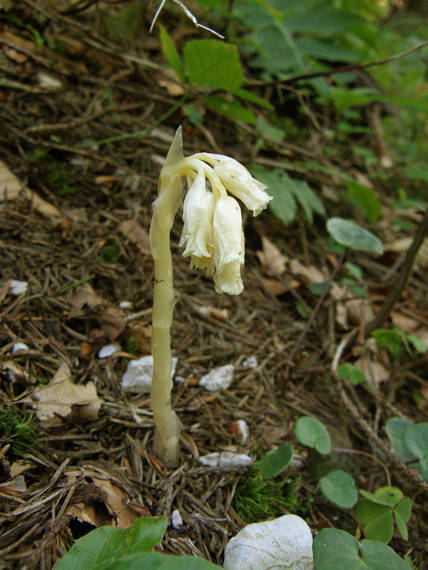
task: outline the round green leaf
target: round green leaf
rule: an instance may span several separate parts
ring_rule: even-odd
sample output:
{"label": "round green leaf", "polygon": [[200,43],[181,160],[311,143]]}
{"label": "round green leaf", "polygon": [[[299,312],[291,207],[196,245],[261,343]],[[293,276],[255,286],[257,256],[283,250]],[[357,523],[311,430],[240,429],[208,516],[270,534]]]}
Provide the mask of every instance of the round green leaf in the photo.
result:
{"label": "round green leaf", "polygon": [[390,507],[375,503],[368,499],[361,498],[353,511],[356,518],[363,527],[364,533],[367,538],[374,540],[378,540],[385,543],[391,541],[393,530],[393,519]]}
{"label": "round green leaf", "polygon": [[358,497],[358,492],[353,477],[347,473],[341,470],[330,471],[326,476],[321,478],[319,482],[321,491],[328,500],[334,504],[342,508],[351,508],[357,503]]}
{"label": "round green leaf", "polygon": [[420,459],[425,459],[428,455],[428,422],[423,423],[418,423],[410,426],[405,430],[403,439],[406,446],[414,455]]}
{"label": "round green leaf", "polygon": [[105,570],[108,565],[126,556],[151,551],[153,547],[161,541],[167,526],[167,519],[163,517],[140,517],[130,528],[122,529],[105,526],[96,529],[79,539],[56,565],[54,570],[73,570],[80,569]]}
{"label": "round green leaf", "polygon": [[404,441],[404,434],[407,428],[414,424],[409,420],[398,417],[391,417],[386,423],[385,428],[392,445],[392,451],[401,461],[406,462],[416,459],[416,457],[407,447]]}
{"label": "round green leaf", "polygon": [[411,567],[403,560],[388,546],[379,542],[374,542],[370,540],[363,540],[361,544],[352,536],[348,533],[342,530],[329,528],[321,530],[315,537],[313,544],[314,566],[317,570],[334,570],[338,569],[357,570],[411,570]]}
{"label": "round green leaf", "polygon": [[316,418],[308,416],[303,416],[296,421],[295,428],[295,434],[299,442],[309,447],[316,449],[319,453],[324,455],[330,453],[331,449],[331,441],[329,433],[325,426]]}
{"label": "round green leaf", "polygon": [[383,246],[381,241],[374,234],[352,222],[338,217],[332,217],[327,222],[327,230],[332,237],[340,244],[349,247],[354,250],[370,252],[381,254],[383,253]]}
{"label": "round green leaf", "polygon": [[276,476],[288,466],[293,456],[293,450],[290,446],[286,445],[281,445],[274,451],[270,452],[263,458],[262,463],[262,471],[264,479],[268,479]]}
{"label": "round green leaf", "polygon": [[362,490],[360,491],[363,496],[367,498],[374,503],[381,505],[392,507],[399,503],[403,497],[403,492],[398,488],[389,486],[385,486],[378,489],[374,494],[367,491]]}

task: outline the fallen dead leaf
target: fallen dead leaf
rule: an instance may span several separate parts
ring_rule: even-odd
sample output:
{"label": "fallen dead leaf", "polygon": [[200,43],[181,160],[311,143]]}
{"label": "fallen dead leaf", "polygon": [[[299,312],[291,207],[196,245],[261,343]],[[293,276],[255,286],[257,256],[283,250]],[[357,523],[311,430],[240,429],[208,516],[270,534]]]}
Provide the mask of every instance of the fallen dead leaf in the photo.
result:
{"label": "fallen dead leaf", "polygon": [[150,255],[150,246],[149,235],[147,231],[139,225],[136,219],[131,219],[120,223],[118,227],[119,231],[140,249],[141,252]]}
{"label": "fallen dead leaf", "polygon": [[262,278],[263,287],[266,293],[275,296],[281,295],[283,293],[287,290],[285,286],[283,284],[276,280],[272,279]]}
{"label": "fallen dead leaf", "polygon": [[0,203],[21,198],[23,198],[31,202],[33,208],[42,215],[54,222],[57,223],[63,219],[63,216],[57,208],[44,200],[34,192],[28,188],[12,173],[4,162],[0,160]]}
{"label": "fallen dead leaf", "polygon": [[276,275],[281,275],[285,271],[285,267],[288,261],[287,256],[283,255],[278,247],[267,238],[262,236],[262,251],[258,251],[257,255],[263,266],[268,268]]}
{"label": "fallen dead leaf", "polygon": [[[385,252],[390,251],[398,253],[402,253],[407,252],[412,242],[412,238],[410,237],[408,238],[404,238],[385,244],[384,249]],[[416,260],[422,268],[428,267],[428,238],[425,238],[418,252]]]}
{"label": "fallen dead leaf", "polygon": [[369,385],[373,387],[376,392],[379,388],[381,383],[389,379],[390,373],[386,367],[382,363],[377,360],[375,356],[370,354],[371,353],[366,353],[359,359],[355,362],[355,366],[361,369],[364,373],[366,378]]}
{"label": "fallen dead leaf", "polygon": [[402,330],[406,333],[410,333],[416,330],[419,326],[418,321],[393,310],[390,315],[392,322],[394,325]]}
{"label": "fallen dead leaf", "polygon": [[97,318],[103,331],[110,341],[113,341],[125,330],[126,324],[124,312],[120,309],[115,307],[107,307],[106,309],[101,311]]}
{"label": "fallen dead leaf", "polygon": [[230,312],[226,309],[219,309],[215,307],[211,306],[201,306],[195,308],[198,314],[205,317],[209,317],[214,318],[224,323],[228,318]]}
{"label": "fallen dead leaf", "polygon": [[170,95],[175,96],[179,96],[184,93],[184,89],[175,71],[171,67],[156,73],[152,75],[159,85],[167,90]]}
{"label": "fallen dead leaf", "polygon": [[84,306],[86,306],[91,309],[96,307],[107,303],[102,297],[97,294],[89,283],[84,283],[84,284],[76,288],[71,303],[71,310],[69,314],[69,318],[73,318],[77,316],[80,312]]}
{"label": "fallen dead leaf", "polygon": [[[74,497],[76,503],[70,506],[66,512],[71,517],[76,518],[81,522],[88,523],[96,527],[107,525],[120,528],[127,528],[133,525],[137,518],[144,515],[138,513],[127,505],[132,497],[126,492],[120,482],[115,480],[111,474],[94,466],[84,466],[76,470],[66,472],[67,477],[74,478],[81,475],[83,469],[86,481],[80,485]],[[150,512],[146,509],[146,516],[150,516]]]}
{"label": "fallen dead leaf", "polygon": [[62,425],[64,421],[71,418],[73,411],[84,420],[93,421],[97,418],[102,401],[98,396],[93,382],[89,382],[85,385],[74,384],[71,379],[71,371],[66,363],[62,362],[58,370],[48,385],[36,388],[30,403],[36,408],[37,416],[44,427],[56,426]]}

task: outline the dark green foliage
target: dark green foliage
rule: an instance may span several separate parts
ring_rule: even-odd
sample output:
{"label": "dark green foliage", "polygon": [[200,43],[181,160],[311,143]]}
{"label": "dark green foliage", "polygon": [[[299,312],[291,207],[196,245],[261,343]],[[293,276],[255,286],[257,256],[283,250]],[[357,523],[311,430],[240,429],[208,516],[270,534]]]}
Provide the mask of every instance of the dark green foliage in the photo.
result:
{"label": "dark green foliage", "polygon": [[0,437],[1,445],[10,444],[12,453],[19,455],[23,455],[37,443],[37,435],[34,427],[32,424],[32,414],[27,415],[21,412],[14,406],[2,406],[0,409]]}

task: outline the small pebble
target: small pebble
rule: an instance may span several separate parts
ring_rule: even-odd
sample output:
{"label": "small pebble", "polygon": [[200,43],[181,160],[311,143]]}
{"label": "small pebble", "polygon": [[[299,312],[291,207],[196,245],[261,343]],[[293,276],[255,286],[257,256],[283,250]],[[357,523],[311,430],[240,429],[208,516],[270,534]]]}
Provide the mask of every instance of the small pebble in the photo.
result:
{"label": "small pebble", "polygon": [[199,384],[209,391],[213,392],[229,388],[233,381],[234,367],[233,365],[227,365],[215,368],[201,378]]}
{"label": "small pebble", "polygon": [[183,525],[183,521],[179,511],[176,508],[171,514],[171,524],[174,529],[178,529],[179,528]]}
{"label": "small pebble", "polygon": [[[121,382],[121,390],[136,393],[150,393],[153,374],[153,359],[151,355],[149,355],[138,359],[130,361]],[[172,376],[174,376],[177,364],[177,357],[172,357]]]}
{"label": "small pebble", "polygon": [[12,352],[13,354],[19,351],[25,351],[29,350],[29,348],[25,343],[17,342],[12,347]]}
{"label": "small pebble", "polygon": [[211,467],[218,467],[226,470],[231,469],[238,467],[245,467],[251,465],[253,461],[248,455],[244,454],[240,454],[229,452],[216,452],[199,457],[198,461],[203,465]]}
{"label": "small pebble", "polygon": [[9,289],[11,294],[17,296],[21,294],[26,292],[28,287],[28,282],[21,281],[17,280],[10,280],[10,284]]}
{"label": "small pebble", "polygon": [[123,309],[132,310],[133,306],[131,302],[129,301],[121,301],[119,304],[119,308]]}
{"label": "small pebble", "polygon": [[109,344],[102,347],[99,351],[97,356],[101,359],[106,358],[112,355],[120,350],[120,345],[113,343],[115,344]]}
{"label": "small pebble", "polygon": [[258,361],[256,357],[255,356],[251,356],[247,358],[242,362],[242,366],[245,368],[253,369],[257,367],[258,365]]}

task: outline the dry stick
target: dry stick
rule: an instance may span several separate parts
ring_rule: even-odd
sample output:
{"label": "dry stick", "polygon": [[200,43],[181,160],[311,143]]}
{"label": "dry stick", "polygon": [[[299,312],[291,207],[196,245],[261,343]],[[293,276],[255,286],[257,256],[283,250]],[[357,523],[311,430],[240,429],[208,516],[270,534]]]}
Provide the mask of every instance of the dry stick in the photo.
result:
{"label": "dry stick", "polygon": [[329,291],[331,283],[342,266],[346,254],[346,250],[344,250],[340,257],[329,278],[325,284],[322,292],[313,311],[300,335],[287,360],[289,363],[286,368],[281,388],[281,397],[283,397],[287,383],[289,379],[291,365],[293,360],[312,324],[322,305]]}
{"label": "dry stick", "polygon": [[285,79],[278,79],[269,81],[253,82],[250,84],[267,86],[268,85],[278,85],[296,82],[303,79],[307,79],[319,77],[326,77],[338,73],[343,73],[355,70],[365,69],[366,68],[386,64],[397,60],[407,56],[428,46],[428,40],[427,40],[407,50],[380,60],[375,60],[359,64],[349,64],[332,69],[319,72],[311,72],[293,76]]}
{"label": "dry stick", "polygon": [[365,326],[365,334],[366,336],[375,329],[380,327],[387,319],[391,310],[399,299],[406,284],[413,266],[414,261],[419,249],[423,243],[425,235],[428,233],[428,207],[417,229],[416,233],[404,259],[398,278],[384,302],[381,308],[374,319]]}

